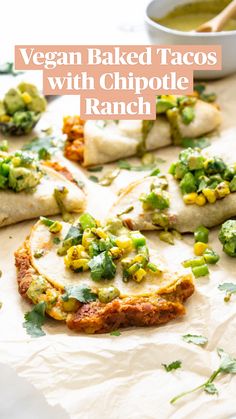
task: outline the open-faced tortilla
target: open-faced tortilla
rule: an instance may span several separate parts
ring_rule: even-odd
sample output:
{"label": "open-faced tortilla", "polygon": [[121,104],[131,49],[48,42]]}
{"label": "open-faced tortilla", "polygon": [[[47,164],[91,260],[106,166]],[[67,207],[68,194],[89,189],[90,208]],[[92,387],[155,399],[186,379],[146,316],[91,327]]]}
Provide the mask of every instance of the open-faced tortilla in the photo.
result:
{"label": "open-faced tortilla", "polygon": [[[133,230],[153,230],[166,228],[175,229],[182,233],[189,232],[194,232],[199,225],[203,225],[210,228],[218,225],[231,217],[236,217],[236,192],[233,192],[217,200],[213,203],[207,203],[204,205],[187,205],[184,201],[179,182],[171,175],[165,175],[168,185],[166,190],[169,196],[169,207],[157,212],[165,215],[166,221],[166,225],[161,226],[155,223],[154,210],[144,210],[140,197],[150,192],[152,185],[158,182],[158,178],[150,176],[132,183],[123,191],[112,208],[109,217],[118,216],[126,226]],[[202,154],[208,157],[212,157],[216,155],[223,158],[225,162],[232,164],[236,159],[233,152],[235,139],[232,139],[225,144],[220,142],[204,150]]]}
{"label": "open-faced tortilla", "polygon": [[68,170],[57,163],[49,163],[46,165],[42,165],[43,176],[42,177],[39,184],[31,191],[22,191],[18,192],[8,189],[0,190],[0,198],[1,202],[0,209],[0,227],[16,223],[25,220],[35,218],[40,216],[53,215],[59,214],[61,211],[55,198],[54,193],[56,189],[66,188],[67,193],[65,195],[63,199],[63,203],[65,211],[78,213],[84,209],[86,201],[85,192],[73,181],[73,177]]}
{"label": "open-faced tortilla", "polygon": [[[150,126],[144,133],[143,122],[139,120],[101,121],[97,121],[91,120],[84,123],[83,128],[79,129],[79,124],[78,117],[72,118],[66,118],[64,122],[64,131],[68,137],[65,149],[65,156],[71,159],[79,161],[85,166],[89,166],[111,162],[120,159],[136,155],[141,150],[151,151],[169,145],[174,141],[173,132],[182,138],[196,138],[212,131],[221,123],[221,114],[218,108],[211,104],[198,100],[194,106],[194,119],[189,124],[184,124],[179,114],[172,125],[164,114],[158,114],[156,120],[151,122]],[[78,139],[76,136],[76,130],[78,130]]]}
{"label": "open-faced tortilla", "polygon": [[[19,293],[36,304],[44,301],[47,314],[58,320],[66,321],[69,328],[88,333],[100,333],[114,330],[119,327],[138,326],[154,326],[165,323],[185,313],[183,303],[194,291],[191,274],[185,274],[168,271],[155,248],[147,243],[149,254],[145,262],[145,277],[134,279],[130,277],[123,279],[122,263],[127,255],[134,257],[140,251],[135,248],[128,253],[121,248],[124,244],[124,232],[111,235],[105,230],[100,227],[90,230],[94,232],[92,236],[93,243],[96,248],[97,244],[105,245],[104,239],[97,235],[104,237],[104,230],[107,237],[106,244],[111,239],[121,238],[122,244],[114,244],[111,250],[104,251],[100,249],[99,258],[105,252],[107,258],[113,258],[94,270],[95,276],[94,278],[89,270],[81,272],[82,268],[75,272],[66,264],[64,259],[68,259],[70,253],[73,263],[76,263],[76,252],[85,252],[90,254],[89,262],[98,256],[91,256],[89,248],[86,243],[88,236],[88,228],[83,230],[83,236],[77,236],[77,244],[67,250],[66,256],[59,256],[60,250],[65,246],[64,241],[72,238],[74,244],[76,239],[76,229],[68,223],[61,222],[62,229],[56,234],[51,233],[43,221],[38,221],[32,229],[30,235],[22,246],[15,254],[18,277]],[[108,287],[115,288],[116,294],[104,301],[104,294]],[[110,277],[110,262],[116,267],[116,272]],[[99,276],[100,269],[106,272],[103,277]],[[120,251],[120,259],[113,255]],[[86,299],[81,288],[86,289]],[[65,298],[66,291],[71,298]],[[150,261],[153,271],[148,268]],[[130,233],[126,232],[126,240]]]}

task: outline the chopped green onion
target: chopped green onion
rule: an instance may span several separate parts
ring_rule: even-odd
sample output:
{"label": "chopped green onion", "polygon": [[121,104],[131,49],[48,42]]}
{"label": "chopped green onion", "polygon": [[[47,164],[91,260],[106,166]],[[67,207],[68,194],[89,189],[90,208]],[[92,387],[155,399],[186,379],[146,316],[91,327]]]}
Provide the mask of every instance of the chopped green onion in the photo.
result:
{"label": "chopped green onion", "polygon": [[192,273],[194,274],[195,278],[201,277],[205,276],[209,274],[209,270],[207,265],[205,263],[204,265],[192,267]]}
{"label": "chopped green onion", "polygon": [[199,258],[188,259],[190,260],[185,260],[182,264],[185,268],[202,266],[203,265],[205,264],[205,260],[204,257],[197,257]]}

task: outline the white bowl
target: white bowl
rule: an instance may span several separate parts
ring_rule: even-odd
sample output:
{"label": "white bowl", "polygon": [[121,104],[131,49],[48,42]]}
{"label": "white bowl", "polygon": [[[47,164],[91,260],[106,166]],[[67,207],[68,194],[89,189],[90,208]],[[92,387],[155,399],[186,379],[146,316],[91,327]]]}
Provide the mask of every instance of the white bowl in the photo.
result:
{"label": "white bowl", "polygon": [[226,76],[235,72],[236,70],[236,56],[235,52],[236,38],[236,31],[224,31],[216,33],[201,33],[185,32],[171,29],[161,25],[152,20],[152,18],[162,18],[169,12],[174,9],[178,5],[200,1],[202,0],[153,0],[148,5],[146,9],[146,26],[151,43],[162,45],[162,44],[169,45],[211,45],[213,44],[222,46],[222,71],[198,71],[194,72],[194,77],[201,79],[215,79]]}

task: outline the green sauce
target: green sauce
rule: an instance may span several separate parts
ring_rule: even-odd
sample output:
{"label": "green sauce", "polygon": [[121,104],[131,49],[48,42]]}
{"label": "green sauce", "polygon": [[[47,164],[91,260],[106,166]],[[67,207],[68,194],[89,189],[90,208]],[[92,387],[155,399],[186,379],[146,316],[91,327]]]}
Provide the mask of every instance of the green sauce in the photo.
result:
{"label": "green sauce", "polygon": [[[201,1],[178,6],[162,18],[158,19],[157,18],[153,18],[154,21],[168,28],[183,31],[190,31],[195,29],[202,24],[213,18],[225,8],[230,2],[230,0],[204,0],[206,1]],[[228,21],[228,22],[223,29],[225,31],[229,31],[236,30],[236,18]]]}

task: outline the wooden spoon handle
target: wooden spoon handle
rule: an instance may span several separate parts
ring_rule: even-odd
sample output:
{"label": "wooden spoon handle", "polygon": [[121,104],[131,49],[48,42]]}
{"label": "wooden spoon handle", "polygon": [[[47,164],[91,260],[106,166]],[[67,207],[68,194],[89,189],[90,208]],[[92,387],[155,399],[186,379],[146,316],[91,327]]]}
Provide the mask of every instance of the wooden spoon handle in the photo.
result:
{"label": "wooden spoon handle", "polygon": [[224,9],[223,9],[221,13],[211,20],[211,24],[213,29],[213,31],[217,32],[222,30],[222,29],[229,19],[235,15],[236,15],[236,0],[234,0]]}

